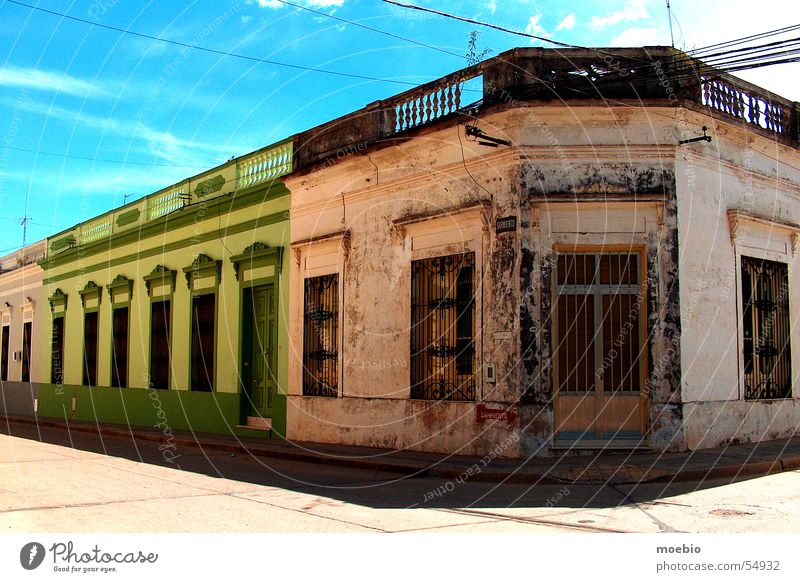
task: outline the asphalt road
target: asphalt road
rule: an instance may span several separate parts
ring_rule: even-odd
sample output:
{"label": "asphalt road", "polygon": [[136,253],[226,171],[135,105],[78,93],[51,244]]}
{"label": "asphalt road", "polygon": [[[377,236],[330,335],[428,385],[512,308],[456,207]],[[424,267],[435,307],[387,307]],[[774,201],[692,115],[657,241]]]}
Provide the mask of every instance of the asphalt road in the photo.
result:
{"label": "asphalt road", "polygon": [[0,444],[0,532],[558,532],[800,532],[800,472],[793,471],[752,479],[665,484],[615,485],[534,485],[470,481],[458,482],[425,477],[401,478],[398,474],[268,458],[187,447],[181,450],[159,450],[159,443],[16,424],[10,437],[8,425],[1,428]]}

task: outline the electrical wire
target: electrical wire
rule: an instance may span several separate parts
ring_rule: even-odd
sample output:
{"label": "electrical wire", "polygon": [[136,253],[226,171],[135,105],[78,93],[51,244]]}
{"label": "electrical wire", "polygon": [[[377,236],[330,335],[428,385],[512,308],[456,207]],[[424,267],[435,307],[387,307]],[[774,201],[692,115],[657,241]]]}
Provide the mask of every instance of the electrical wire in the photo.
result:
{"label": "electrical wire", "polygon": [[73,154],[60,153],[37,150],[14,146],[4,145],[0,148],[17,151],[42,155],[97,162],[125,165],[134,165],[150,167],[185,168],[204,169],[210,167],[207,165],[186,165],[174,164],[152,163],[135,161],[98,158]]}
{"label": "electrical wire", "polygon": [[138,32],[84,19],[15,0],[5,0],[5,3],[16,5],[40,12],[96,27],[130,35],[137,37],[221,56],[235,58],[243,60],[309,72],[321,73],[330,75],[369,81],[374,81],[416,87],[420,83],[371,76],[328,69],[307,66],[267,59],[202,46]]}
{"label": "electrical wire", "polygon": [[468,59],[465,55],[452,52],[442,48],[427,44],[422,42],[380,29],[366,25],[340,17],[286,0],[274,0],[280,3],[286,5],[331,19],[390,37],[453,56],[463,59]]}

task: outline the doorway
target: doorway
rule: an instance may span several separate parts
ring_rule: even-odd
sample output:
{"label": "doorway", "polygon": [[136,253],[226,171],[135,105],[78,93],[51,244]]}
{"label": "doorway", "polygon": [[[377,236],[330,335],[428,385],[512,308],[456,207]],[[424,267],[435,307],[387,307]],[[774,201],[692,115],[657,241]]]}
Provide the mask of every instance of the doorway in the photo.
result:
{"label": "doorway", "polygon": [[276,302],[274,285],[269,284],[250,288],[244,290],[242,360],[242,379],[247,398],[245,409],[246,416],[253,416],[267,419],[272,417],[277,387]]}

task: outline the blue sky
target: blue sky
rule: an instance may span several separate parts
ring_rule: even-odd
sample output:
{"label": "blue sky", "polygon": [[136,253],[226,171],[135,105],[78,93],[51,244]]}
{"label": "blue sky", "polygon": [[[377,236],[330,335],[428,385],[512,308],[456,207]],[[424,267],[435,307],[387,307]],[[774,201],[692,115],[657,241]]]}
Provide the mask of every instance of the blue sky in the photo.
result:
{"label": "blue sky", "polygon": [[[435,49],[416,45],[271,0],[136,2],[121,0],[20,0],[41,8],[117,28],[259,58],[380,78],[384,81],[362,80],[294,69],[191,50],[66,19],[0,0],[0,255],[20,246],[27,191],[28,244],[122,204],[126,194],[135,199],[220,163],[406,89],[402,83],[422,83],[463,67],[468,35],[476,26],[371,0],[292,0],[297,4],[424,43]],[[627,0],[540,2],[525,0],[440,1],[406,0],[412,3],[571,43],[592,46],[631,46],[669,44],[669,31],[664,0]],[[772,2],[756,10],[751,1],[673,1],[675,42],[679,48],[693,48],[800,22],[794,2]],[[739,75],[791,99],[800,100],[800,64],[789,64]],[[479,47],[490,47],[492,56],[515,46],[530,46],[528,39],[480,28]]]}

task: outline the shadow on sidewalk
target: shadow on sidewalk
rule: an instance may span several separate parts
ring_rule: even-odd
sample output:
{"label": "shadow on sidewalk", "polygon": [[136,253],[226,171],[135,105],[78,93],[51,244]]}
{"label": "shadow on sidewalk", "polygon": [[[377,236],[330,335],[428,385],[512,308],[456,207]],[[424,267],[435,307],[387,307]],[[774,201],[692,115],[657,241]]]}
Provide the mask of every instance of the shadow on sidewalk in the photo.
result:
{"label": "shadow on sidewalk", "polygon": [[[514,482],[510,480],[493,482],[470,479],[431,477],[424,469],[413,476],[383,470],[283,459],[186,445],[177,447],[168,457],[164,455],[164,444],[154,441],[54,427],[12,422],[0,422],[0,433],[41,442],[182,471],[304,493],[342,502],[380,509],[397,509],[417,507],[433,509],[485,510],[503,508],[605,508],[636,504],[671,504],[670,497],[755,478],[751,476],[733,476],[693,481],[615,484],[613,479],[594,483]],[[617,455],[621,464],[619,471],[628,470],[624,463],[627,455]],[[606,472],[611,456],[607,455],[603,459]],[[98,456],[96,462],[114,462]],[[577,463],[589,464],[591,460],[579,460]],[[565,462],[576,463],[574,457]]]}

